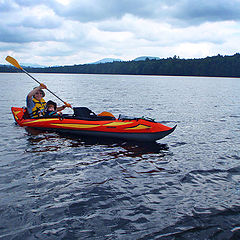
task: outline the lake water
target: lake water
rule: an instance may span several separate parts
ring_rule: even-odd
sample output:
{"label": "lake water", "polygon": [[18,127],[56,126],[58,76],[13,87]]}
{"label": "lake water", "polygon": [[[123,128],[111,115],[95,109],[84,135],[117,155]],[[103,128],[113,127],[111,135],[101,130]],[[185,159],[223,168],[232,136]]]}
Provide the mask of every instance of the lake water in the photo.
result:
{"label": "lake water", "polygon": [[[86,106],[98,113],[105,110],[111,112],[116,116],[121,113],[125,115],[150,117],[170,127],[178,125],[175,132],[154,144],[142,145],[134,143],[78,138],[43,132],[39,133],[29,132],[15,124],[10,110],[11,106],[24,106],[27,93],[36,85],[30,78],[22,73],[10,74],[1,74],[0,75],[1,88],[0,93],[1,104],[0,159],[0,239],[123,239],[240,239],[240,79],[225,78],[143,76],[81,75],[33,74],[40,82],[45,83],[49,89],[74,106]],[[47,92],[45,100],[53,99],[62,104]]]}

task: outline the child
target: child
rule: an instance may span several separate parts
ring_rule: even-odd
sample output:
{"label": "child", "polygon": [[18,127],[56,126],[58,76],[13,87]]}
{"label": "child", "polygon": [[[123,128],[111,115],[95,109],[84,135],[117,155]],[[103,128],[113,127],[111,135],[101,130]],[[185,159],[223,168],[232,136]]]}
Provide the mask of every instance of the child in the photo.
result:
{"label": "child", "polygon": [[61,113],[57,112],[57,104],[54,102],[50,100],[51,101],[48,101],[46,105],[44,117],[56,117],[61,116]]}

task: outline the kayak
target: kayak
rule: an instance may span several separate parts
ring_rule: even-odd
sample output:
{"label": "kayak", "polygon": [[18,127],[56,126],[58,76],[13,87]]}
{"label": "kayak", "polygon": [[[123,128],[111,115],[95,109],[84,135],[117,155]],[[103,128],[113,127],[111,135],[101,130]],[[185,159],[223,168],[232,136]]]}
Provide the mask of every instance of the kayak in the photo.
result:
{"label": "kayak", "polygon": [[40,130],[54,131],[57,132],[77,135],[82,136],[107,137],[128,140],[135,141],[148,142],[152,142],[161,139],[170,134],[175,130],[176,126],[172,127],[172,128],[164,125],[151,119],[128,117],[120,115],[117,120],[113,115],[107,116],[97,115],[90,111],[91,110],[85,111],[89,108],[81,107],[74,109],[76,114],[63,114],[62,116],[56,117],[46,118],[42,117],[36,118],[29,118],[26,114],[27,110],[24,108],[12,107],[11,110],[15,120],[18,125],[22,127],[28,127]]}

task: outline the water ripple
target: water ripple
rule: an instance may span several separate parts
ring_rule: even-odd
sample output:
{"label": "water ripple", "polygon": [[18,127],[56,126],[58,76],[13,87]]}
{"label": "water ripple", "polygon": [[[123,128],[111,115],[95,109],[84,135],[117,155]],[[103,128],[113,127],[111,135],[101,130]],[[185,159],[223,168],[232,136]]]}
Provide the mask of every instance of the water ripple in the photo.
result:
{"label": "water ripple", "polygon": [[[240,187],[240,157],[239,146],[240,142],[239,119],[240,86],[238,79],[135,76],[74,75],[34,74],[40,79],[74,105],[88,106],[96,113],[106,110],[111,111],[116,116],[120,113],[135,116],[144,116],[157,119],[168,126],[178,125],[177,131],[155,144],[142,144],[131,142],[69,136],[55,133],[34,131],[16,126],[10,112],[10,106],[24,105],[25,99],[22,94],[33,87],[31,81],[24,80],[18,81],[19,74],[0,74],[2,86],[6,86],[1,96],[4,103],[1,109],[0,156],[0,239],[45,239],[49,240],[70,239],[112,239],[240,239],[239,215]],[[13,87],[19,91],[9,92]]]}

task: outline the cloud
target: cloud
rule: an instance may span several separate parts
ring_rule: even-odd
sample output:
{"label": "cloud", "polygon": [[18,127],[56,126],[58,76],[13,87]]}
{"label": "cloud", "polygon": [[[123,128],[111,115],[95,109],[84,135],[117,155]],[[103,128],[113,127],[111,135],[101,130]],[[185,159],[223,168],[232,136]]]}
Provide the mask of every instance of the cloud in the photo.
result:
{"label": "cloud", "polygon": [[60,27],[62,23],[63,19],[55,15],[54,11],[50,8],[44,5],[38,5],[38,6],[23,8],[20,14],[16,13],[15,13],[18,17],[18,25],[24,27],[42,29],[52,29]]}
{"label": "cloud", "polygon": [[135,16],[139,18],[158,19],[163,19],[167,16],[166,7],[165,1],[153,0],[146,1],[144,0],[123,0],[119,1],[113,0],[91,0],[93,1],[84,0],[80,1],[76,0],[72,0],[69,4],[64,6],[64,7],[60,4],[54,4],[54,10],[56,14],[67,19],[69,19],[81,22],[95,22],[114,19],[120,19],[128,14]]}
{"label": "cloud", "polygon": [[193,1],[185,0],[181,0],[177,2],[177,3],[171,13],[172,17],[183,22],[186,24],[193,25],[200,24],[205,22],[209,22],[230,21],[228,20],[239,21],[240,19],[240,14],[239,16],[240,8],[240,1],[238,0],[225,1],[225,0],[212,1],[206,0],[191,0]]}
{"label": "cloud", "polygon": [[81,0],[83,1],[73,0],[63,7],[60,3],[55,2],[54,9],[55,13],[60,16],[77,21],[84,22],[90,22],[103,21],[107,19],[120,19],[127,14],[129,14],[139,18],[144,18],[156,20],[160,20],[167,23],[172,24],[199,25],[199,24],[210,21],[240,20],[240,0],[234,0],[229,1],[223,0],[214,1],[204,0],[149,0],[148,1],[142,0],[123,0],[119,1],[111,0]]}
{"label": "cloud", "polygon": [[149,55],[161,57],[167,57],[177,55],[181,57],[203,57],[214,54],[233,54],[239,51],[238,43],[240,39],[240,31],[239,24],[240,0],[220,0],[216,1],[202,0],[123,0],[119,1],[113,0],[37,0],[1,0],[0,5],[0,57],[4,58],[7,54],[13,54],[26,58],[23,62],[36,61],[43,65],[61,65],[91,62],[107,57],[120,58],[124,60],[130,60],[143,55]]}
{"label": "cloud", "polygon": [[1,33],[0,38],[0,42],[11,43],[23,43],[30,42],[49,41],[55,41],[58,39],[57,38],[53,32],[45,30],[38,29],[36,32],[36,30],[22,27],[21,28],[15,27],[11,27],[11,28],[4,26],[3,27],[0,23],[0,29]]}
{"label": "cloud", "polygon": [[27,7],[20,7],[16,2],[10,1],[9,8],[5,7],[2,11],[1,16],[3,20],[0,23],[0,42],[12,42],[19,43],[37,41],[43,41],[56,40],[55,34],[49,30],[60,28],[62,23],[58,16],[55,15],[53,11],[46,6],[42,5]]}
{"label": "cloud", "polygon": [[[99,30],[108,32],[129,33],[137,40],[143,39],[152,43],[156,42],[162,45],[170,45],[174,44],[188,41],[195,42],[202,42],[206,41],[218,44],[224,42],[228,37],[228,36],[237,32],[234,28],[235,26],[234,22],[220,22],[221,28],[220,30],[218,22],[209,23],[209,22],[196,26],[186,26],[183,28],[173,28],[170,24],[158,22],[151,20],[145,19],[141,19],[128,15],[119,20],[107,21],[101,22],[97,25]],[[214,32],[216,34],[211,34]]]}

